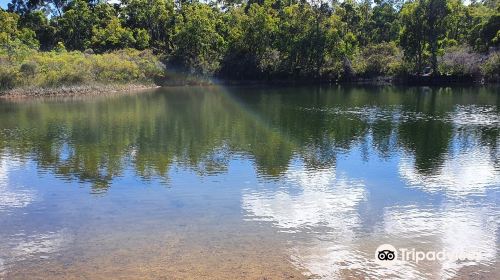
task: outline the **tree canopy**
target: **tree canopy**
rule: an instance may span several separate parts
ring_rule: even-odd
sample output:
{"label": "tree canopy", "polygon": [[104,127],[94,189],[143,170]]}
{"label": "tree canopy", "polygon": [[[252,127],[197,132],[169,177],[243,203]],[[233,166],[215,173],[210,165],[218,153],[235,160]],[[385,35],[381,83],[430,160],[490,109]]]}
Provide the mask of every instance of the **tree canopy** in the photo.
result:
{"label": "tree canopy", "polygon": [[337,78],[350,73],[387,75],[399,72],[421,72],[426,67],[432,68],[434,73],[445,72],[443,59],[453,57],[444,54],[458,51],[469,59],[481,57],[481,61],[497,55],[500,44],[500,3],[493,0],[473,1],[467,5],[461,0],[352,0],[325,2],[314,0],[252,0],[246,1],[224,0],[203,2],[195,0],[124,0],[115,4],[100,0],[12,0],[6,11],[0,11],[0,45],[4,50],[22,47],[50,51],[64,46],[68,50],[84,51],[89,49],[98,54],[126,48],[151,49],[174,69],[192,74],[209,75],[239,79],[300,78]]}

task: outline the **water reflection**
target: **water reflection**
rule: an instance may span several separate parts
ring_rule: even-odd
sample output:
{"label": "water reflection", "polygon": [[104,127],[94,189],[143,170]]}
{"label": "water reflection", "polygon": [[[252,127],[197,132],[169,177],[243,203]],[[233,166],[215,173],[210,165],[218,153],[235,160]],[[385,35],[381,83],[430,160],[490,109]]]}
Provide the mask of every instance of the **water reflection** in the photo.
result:
{"label": "water reflection", "polygon": [[[142,222],[149,228],[168,228],[174,235],[196,230],[213,239],[244,245],[243,237],[229,234],[229,228],[258,225],[277,232],[286,245],[287,258],[308,276],[327,279],[346,278],[451,278],[459,275],[464,268],[482,265],[487,276],[498,263],[498,249],[500,166],[499,95],[493,89],[302,88],[165,88],[145,94],[77,100],[0,101],[0,266],[0,273],[34,257],[48,257],[64,249],[74,253],[71,242],[82,244],[81,228],[105,227],[113,237],[113,227],[120,228],[120,237],[127,241],[131,223],[137,225],[135,231]],[[471,262],[406,263],[392,268],[382,268],[373,261],[373,250],[382,243],[425,250],[462,250],[480,252],[480,257]],[[47,224],[29,224],[40,217],[47,217]],[[22,173],[36,185],[25,186]],[[250,247],[259,251],[259,243]],[[239,184],[244,176],[248,183]],[[115,244],[112,237],[106,242]]]}
{"label": "water reflection", "polygon": [[9,174],[10,170],[21,164],[18,161],[10,159],[10,160],[3,156],[0,160],[0,213],[4,211],[8,211],[11,207],[25,207],[36,199],[36,195],[35,191],[31,190],[27,190],[20,186],[16,186],[10,182],[9,178]]}
{"label": "water reflection", "polygon": [[[5,275],[8,267],[26,260],[32,261],[41,258],[47,258],[49,254],[56,252],[60,249],[67,238],[63,231],[51,232],[44,232],[39,229],[32,230],[28,224],[23,227],[16,222],[16,217],[12,217],[16,210],[27,208],[30,204],[41,201],[36,191],[23,185],[16,184],[16,181],[9,178],[19,170],[23,165],[28,164],[15,159],[15,156],[5,154],[0,161],[0,224],[6,225],[0,229],[0,264],[0,276]],[[24,209],[23,214],[26,215],[27,209]],[[18,230],[19,226],[23,229]]]}
{"label": "water reflection", "polygon": [[11,248],[8,248],[4,251],[11,252],[7,258],[12,258],[11,262],[16,261],[22,260],[38,255],[42,259],[47,257],[47,255],[56,251],[61,248],[66,241],[66,235],[63,231],[51,232],[40,234],[25,236],[17,236],[17,244]]}
{"label": "water reflection", "polygon": [[499,212],[493,206],[487,207],[465,207],[459,204],[448,203],[437,209],[428,209],[412,206],[391,208],[384,214],[385,233],[394,236],[403,236],[409,239],[415,238],[424,240],[424,244],[420,245],[421,249],[441,251],[464,258],[473,255],[473,259],[459,261],[451,259],[446,259],[440,262],[440,266],[435,274],[442,279],[449,279],[455,276],[463,267],[481,264],[494,267],[497,255],[497,247],[496,232],[499,225],[497,220]]}
{"label": "water reflection", "polygon": [[344,238],[348,236],[347,231],[352,231],[351,227],[356,227],[360,219],[354,211],[356,207],[365,197],[365,190],[362,182],[351,182],[345,179],[336,179],[334,168],[322,170],[308,170],[301,168],[293,167],[285,173],[282,187],[275,191],[255,190],[243,190],[242,204],[244,209],[250,212],[251,220],[271,221],[278,227],[285,230],[296,230],[315,227],[342,228]]}
{"label": "water reflection", "polygon": [[292,248],[292,257],[298,266],[305,268],[313,275],[324,275],[327,268],[328,274],[336,275],[339,271],[360,263],[360,259],[355,250],[356,234],[360,227],[361,219],[356,209],[362,201],[366,199],[366,192],[363,182],[350,180],[346,178],[337,178],[334,168],[320,170],[309,170],[303,166],[295,166],[288,170],[280,188],[276,190],[252,190],[248,189],[243,191],[242,206],[247,213],[248,219],[254,221],[268,221],[281,230],[289,233],[304,234],[305,241],[298,237]]}
{"label": "water reflection", "polygon": [[432,193],[444,193],[447,195],[458,198],[463,198],[472,195],[485,195],[487,190],[500,187],[500,178],[499,167],[494,158],[491,158],[489,151],[483,148],[474,147],[456,154],[451,151],[445,156],[441,165],[432,171],[432,174],[423,174],[418,172],[415,168],[415,164],[413,159],[409,157],[404,157],[399,164],[399,172],[402,178],[406,180],[408,185],[413,187],[420,188],[424,191]]}
{"label": "water reflection", "polygon": [[413,164],[421,173],[440,166],[455,135],[459,133],[453,130],[466,124],[470,131],[461,133],[469,135],[478,134],[482,142],[477,144],[492,150],[498,150],[498,110],[490,105],[463,105],[464,102],[497,103],[498,96],[487,90],[458,92],[442,96],[442,90],[422,93],[414,89],[406,90],[403,95],[398,89],[352,89],[348,90],[324,89],[246,89],[237,88],[230,90],[215,88],[178,88],[154,94],[71,101],[42,100],[18,103],[7,101],[0,102],[0,150],[10,151],[19,157],[35,158],[41,169],[48,169],[66,179],[92,182],[95,192],[105,191],[114,178],[122,176],[125,168],[131,164],[139,176],[146,179],[158,176],[167,176],[171,165],[176,162],[195,169],[201,174],[224,172],[231,154],[243,153],[253,158],[260,173],[266,176],[278,176],[285,173],[292,159],[298,155],[311,164],[322,168],[333,164],[338,153],[344,151],[370,138],[377,153],[388,156],[403,150],[413,155]]}

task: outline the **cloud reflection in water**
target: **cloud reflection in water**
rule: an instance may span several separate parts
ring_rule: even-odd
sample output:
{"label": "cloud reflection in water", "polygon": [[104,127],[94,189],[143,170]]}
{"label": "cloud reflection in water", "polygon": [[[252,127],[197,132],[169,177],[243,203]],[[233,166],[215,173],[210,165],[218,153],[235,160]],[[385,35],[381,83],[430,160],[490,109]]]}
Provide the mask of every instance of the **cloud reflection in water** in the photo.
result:
{"label": "cloud reflection in water", "polygon": [[20,208],[25,207],[34,201],[36,197],[35,191],[31,190],[27,190],[23,188],[19,188],[15,190],[13,190],[11,185],[9,185],[9,174],[10,170],[15,168],[19,166],[19,162],[6,158],[8,157],[3,155],[0,159],[0,212],[7,211],[11,208]]}
{"label": "cloud reflection in water", "polygon": [[[39,233],[35,231],[27,234],[27,230],[23,229],[15,232],[4,232],[0,231],[0,240],[4,240],[0,245],[0,279],[8,273],[9,265],[18,262],[32,259],[38,257],[47,257],[47,255],[58,251],[68,239],[68,234],[63,230]],[[26,187],[13,185],[9,177],[12,172],[21,167],[21,163],[17,161],[12,157],[3,156],[0,162],[0,214],[7,214],[3,217],[22,215],[22,212],[18,212],[19,209],[28,207],[31,204],[41,199],[35,191]]]}
{"label": "cloud reflection in water", "polygon": [[[361,221],[356,209],[360,203],[366,199],[366,192],[363,182],[337,178],[334,168],[311,170],[304,167],[293,167],[285,173],[284,187],[277,190],[245,190],[242,198],[243,208],[246,212],[249,220],[271,222],[282,231],[306,235],[305,239],[300,238],[293,243],[292,258],[297,266],[305,268],[315,275],[337,274],[341,269],[354,265],[360,261],[354,246],[356,240],[355,233]],[[344,261],[350,260],[351,264]]]}
{"label": "cloud reflection in water", "polygon": [[399,172],[401,177],[406,181],[409,186],[421,189],[430,193],[443,192],[450,197],[461,198],[465,198],[470,195],[483,195],[489,189],[500,187],[500,173],[494,162],[488,155],[487,149],[476,148],[458,153],[457,155],[447,154],[439,169],[432,171],[432,174],[424,174],[420,173],[416,170],[414,160],[410,157],[406,157],[402,159],[399,165]]}

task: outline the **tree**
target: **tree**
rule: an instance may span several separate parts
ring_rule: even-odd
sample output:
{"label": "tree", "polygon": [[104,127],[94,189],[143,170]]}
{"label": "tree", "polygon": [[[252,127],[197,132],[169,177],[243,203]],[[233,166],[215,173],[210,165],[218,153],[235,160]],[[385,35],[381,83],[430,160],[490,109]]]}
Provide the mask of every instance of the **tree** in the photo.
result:
{"label": "tree", "polygon": [[46,16],[45,12],[37,10],[21,15],[19,22],[19,26],[22,28],[26,28],[34,31],[37,39],[40,43],[40,48],[43,50],[49,50],[54,47],[55,42],[55,38],[56,28],[51,24]]}
{"label": "tree", "polygon": [[446,18],[449,13],[449,9],[446,0],[420,0],[425,6],[425,15],[423,23],[426,31],[428,43],[430,47],[431,58],[431,62],[433,73],[438,74],[438,66],[437,57],[440,46],[440,41],[445,38],[446,32]]}
{"label": "tree", "polygon": [[[149,49],[180,70],[199,74],[241,79],[302,78],[335,79],[355,73],[387,75],[395,69],[400,73],[412,71],[421,72],[424,66],[432,65],[434,73],[438,74],[438,58],[450,52],[452,48],[480,52],[485,56],[495,52],[500,43],[500,6],[498,0],[474,0],[465,5],[463,0],[333,0],[330,5],[318,0],[247,0],[220,0],[210,1],[188,0],[125,0],[112,4],[99,0],[10,0],[8,17],[4,15],[5,30],[12,29],[10,23],[15,18],[17,32],[1,31],[4,45],[10,45],[12,50],[19,47],[37,48],[39,43],[41,51],[52,50],[64,45],[69,51],[91,48],[100,53],[126,48]],[[405,64],[399,60],[400,49],[403,53]],[[391,57],[384,57],[389,50]],[[369,56],[370,61],[362,60]]]}
{"label": "tree", "polygon": [[8,11],[14,13],[21,15],[32,12],[33,11],[43,4],[43,0],[13,0],[6,6],[8,7]]}
{"label": "tree", "polygon": [[424,18],[424,11],[422,5],[418,2],[411,2],[403,5],[401,12],[401,22],[402,28],[400,32],[399,41],[401,46],[404,50],[405,59],[414,64],[417,71],[421,71],[424,57],[425,42],[424,37],[425,31],[422,22]]}
{"label": "tree", "polygon": [[377,0],[372,12],[372,15],[369,21],[367,30],[366,31],[370,42],[375,43],[387,42],[396,41],[400,28],[398,11],[396,9],[394,3],[387,1],[383,1]]}
{"label": "tree", "polygon": [[308,4],[294,4],[284,8],[279,30],[280,30],[279,45],[287,59],[287,71],[296,75],[309,71],[311,67],[311,57],[316,50],[324,48],[324,40],[318,39],[319,31],[318,33],[319,26],[316,26],[316,17],[312,7]]}
{"label": "tree", "polygon": [[136,42],[132,31],[126,28],[122,27],[120,22],[118,18],[114,17],[109,22],[105,28],[100,28],[94,27],[93,31],[92,44],[92,48],[97,51],[102,52],[109,50],[121,49],[123,48],[134,47]]}
{"label": "tree", "polygon": [[19,15],[0,10],[0,48],[5,49],[11,54],[15,49],[24,47],[32,49],[38,49],[39,43],[35,36],[35,32],[27,28],[18,28]]}
{"label": "tree", "polygon": [[190,73],[206,75],[214,73],[219,67],[221,59],[225,52],[225,48],[226,44],[223,37],[219,34],[218,25],[221,21],[217,11],[206,5],[196,3],[183,5],[181,13],[176,20],[176,28],[173,40],[175,47],[173,54],[173,63]]}
{"label": "tree", "polygon": [[146,44],[164,53],[169,53],[173,50],[172,39],[174,28],[174,4],[173,0],[123,0],[122,2],[123,8],[121,12],[121,16],[124,22],[124,26],[133,30],[138,29],[146,30],[151,41]]}
{"label": "tree", "polygon": [[61,17],[57,19],[58,30],[57,37],[61,39],[66,47],[73,50],[83,50],[87,48],[91,45],[93,26],[95,22],[95,19],[87,3],[82,0],[74,0],[68,7],[67,9]]}
{"label": "tree", "polygon": [[500,44],[500,11],[496,14],[490,17],[487,22],[482,25],[480,33],[480,37],[484,43],[487,47],[494,46],[499,46]]}
{"label": "tree", "polygon": [[468,12],[467,6],[464,5],[462,0],[448,0],[449,13],[446,19],[446,39],[452,42],[448,42],[448,44],[461,44],[466,42],[469,20],[470,22],[470,15]]}

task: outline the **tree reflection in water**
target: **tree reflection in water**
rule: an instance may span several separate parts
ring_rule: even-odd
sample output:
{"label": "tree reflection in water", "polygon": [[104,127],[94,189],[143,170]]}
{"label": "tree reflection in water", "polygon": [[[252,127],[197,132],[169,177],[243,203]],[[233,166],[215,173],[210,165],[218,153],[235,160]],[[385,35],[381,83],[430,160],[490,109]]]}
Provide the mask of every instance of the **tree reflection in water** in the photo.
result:
{"label": "tree reflection in water", "polygon": [[[48,170],[65,180],[74,180],[91,183],[93,193],[105,194],[115,180],[132,172],[144,180],[160,179],[168,183],[172,167],[183,167],[201,176],[224,175],[233,159],[242,158],[254,167],[263,186],[247,186],[241,190],[241,204],[248,222],[267,222],[285,234],[290,234],[290,251],[294,264],[319,277],[386,277],[394,272],[375,267],[371,252],[388,237],[400,244],[434,244],[433,249],[483,250],[481,264],[494,262],[496,257],[496,235],[498,211],[497,191],[500,184],[499,140],[500,136],[499,95],[490,89],[352,88],[318,87],[313,88],[223,87],[214,86],[162,89],[144,94],[77,100],[62,100],[0,101],[0,168],[6,168],[8,162],[34,161],[39,170]],[[444,262],[425,271],[409,263],[396,272],[407,278],[425,278],[432,274],[447,279],[468,264]],[[403,187],[374,188],[383,175],[368,170],[378,165],[372,161],[395,162],[395,170],[388,171]],[[358,155],[362,162],[350,161],[353,165],[349,172],[338,170],[339,163],[345,164]],[[30,203],[31,193],[27,193],[18,203]],[[5,197],[0,194],[0,208],[4,203]]]}

